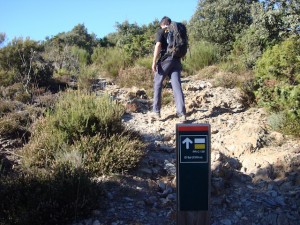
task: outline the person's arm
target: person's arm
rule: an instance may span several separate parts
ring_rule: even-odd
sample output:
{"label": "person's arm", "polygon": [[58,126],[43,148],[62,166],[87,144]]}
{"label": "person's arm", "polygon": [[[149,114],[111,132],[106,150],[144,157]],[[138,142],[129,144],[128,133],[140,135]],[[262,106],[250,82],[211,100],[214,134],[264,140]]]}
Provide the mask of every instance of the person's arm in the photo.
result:
{"label": "person's arm", "polygon": [[161,42],[156,42],[156,44],[154,50],[153,59],[152,66],[152,70],[155,74],[156,70],[156,63],[158,59],[161,49]]}

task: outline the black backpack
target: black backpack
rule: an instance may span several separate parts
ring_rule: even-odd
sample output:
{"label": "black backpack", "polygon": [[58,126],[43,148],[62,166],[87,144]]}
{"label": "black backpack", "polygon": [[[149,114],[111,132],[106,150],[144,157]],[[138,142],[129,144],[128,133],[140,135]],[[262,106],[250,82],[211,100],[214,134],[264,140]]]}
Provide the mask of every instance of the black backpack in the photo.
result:
{"label": "black backpack", "polygon": [[180,58],[182,58],[186,55],[188,47],[188,42],[187,31],[186,27],[183,23],[175,22],[171,22],[171,23],[168,28],[169,31],[167,39],[168,46],[167,49],[167,54],[170,55]]}

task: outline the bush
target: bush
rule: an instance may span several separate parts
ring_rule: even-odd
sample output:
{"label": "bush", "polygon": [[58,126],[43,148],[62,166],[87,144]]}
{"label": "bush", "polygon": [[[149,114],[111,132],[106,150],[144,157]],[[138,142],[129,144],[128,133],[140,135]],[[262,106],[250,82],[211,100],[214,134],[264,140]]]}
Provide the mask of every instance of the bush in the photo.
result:
{"label": "bush", "polygon": [[8,113],[13,112],[15,110],[16,106],[15,102],[10,101],[6,101],[2,99],[0,99],[0,118]]}
{"label": "bush", "polygon": [[101,152],[101,156],[99,160],[99,168],[102,173],[123,173],[135,167],[140,160],[143,155],[142,149],[144,146],[138,138],[131,135],[122,135],[116,134],[105,140],[105,145]]}
{"label": "bush", "polygon": [[187,53],[185,60],[183,60],[183,66],[185,70],[189,73],[194,73],[207,66],[211,65],[219,61],[220,55],[220,50],[216,45],[210,44],[211,43],[200,41],[202,42],[197,42],[191,46]]}
{"label": "bush", "polygon": [[119,133],[123,131],[121,120],[124,110],[123,106],[113,101],[109,96],[105,95],[99,97],[93,94],[86,94],[82,92],[74,92],[70,91],[62,96],[56,105],[55,111],[49,115],[53,121],[53,127],[67,134],[67,141],[69,144],[73,140],[77,140],[82,135],[88,135],[93,136],[99,133],[105,135],[110,135],[115,133]]}
{"label": "bush", "polygon": [[[29,39],[17,38],[19,39],[14,39],[6,46],[0,49],[0,79],[3,80],[6,85],[11,85],[11,82],[21,82],[26,89],[31,85],[35,84],[40,85],[45,85],[53,75],[53,69],[52,65],[43,58],[42,54],[44,50],[43,46],[37,42]],[[7,78],[4,78],[4,74],[8,74]]]}
{"label": "bush", "polygon": [[0,81],[1,85],[6,87],[7,86],[12,85],[16,80],[16,72],[13,70],[4,70],[0,69]]}
{"label": "bush", "polygon": [[94,49],[94,53],[92,55],[92,62],[99,66],[104,73],[109,76],[113,78],[116,78],[119,73],[120,70],[125,68],[129,65],[131,64],[130,59],[126,56],[125,52],[120,49],[113,47],[115,48],[104,48],[101,47]]}
{"label": "bush", "polygon": [[228,57],[226,60],[222,61],[219,65],[219,67],[222,71],[231,73],[235,73],[240,74],[238,73],[243,73],[248,70],[247,69],[241,60],[242,59],[232,57]]}
{"label": "bush", "polygon": [[[300,116],[300,62],[299,58],[300,52],[300,40],[298,36],[293,38],[290,38],[279,44],[266,50],[261,59],[258,60],[256,67],[256,80],[258,87],[256,94],[259,104],[265,107],[272,112],[277,113],[281,112],[285,114],[286,123],[293,124],[299,124]],[[293,134],[299,135],[299,130]]]}
{"label": "bush", "polygon": [[238,86],[239,82],[239,75],[235,73],[227,72],[220,72],[216,74],[215,73],[214,78],[213,85],[216,87],[220,86],[221,87],[230,88],[234,88]]}
{"label": "bush", "polygon": [[299,136],[300,124],[300,120],[298,119],[295,120],[295,118],[291,117],[288,113],[284,112],[280,112],[278,113],[272,113],[268,118],[268,123],[269,125],[272,129],[282,133],[294,135]]}
{"label": "bush", "polygon": [[0,118],[0,135],[2,136],[15,138],[18,137],[28,137],[30,133],[28,129],[32,121],[31,120],[28,115],[28,113],[24,112],[20,111],[22,112],[15,112],[9,113]]}
{"label": "bush", "polygon": [[62,166],[51,173],[53,174],[42,175],[22,174],[18,176],[5,177],[1,177],[0,184],[0,196],[1,200],[0,207],[0,224],[7,225],[17,224],[21,225],[60,224],[70,224],[74,221],[88,215],[92,210],[99,207],[99,199],[104,193],[101,186],[92,181],[90,175],[81,169],[71,169],[67,166]]}
{"label": "bush", "polygon": [[232,53],[231,51],[231,56],[241,61],[246,68],[251,69],[255,66],[255,63],[259,57],[261,57],[263,49],[266,44],[264,39],[268,38],[267,37],[268,31],[266,30],[253,24],[241,34],[239,35],[237,39],[234,43]]}
{"label": "bush", "polygon": [[145,67],[139,66],[133,66],[135,67],[130,67],[120,71],[118,78],[116,81],[117,84],[122,87],[132,87],[134,86],[143,89],[148,90],[153,88],[153,74],[152,69],[149,69]]}
{"label": "bush", "polygon": [[[124,112],[124,107],[114,102],[109,96],[98,96],[76,92],[68,92],[58,101],[53,111],[46,114],[46,117],[41,119],[35,124],[32,137],[29,143],[25,145],[22,151],[23,156],[22,161],[22,167],[31,170],[37,168],[44,170],[50,170],[58,165],[67,163],[76,168],[80,165],[87,171],[98,174],[102,174],[108,171],[112,172],[127,171],[140,159],[143,145],[140,140],[124,132],[124,128],[121,121],[121,117]],[[105,151],[109,151],[113,155],[114,151],[118,151],[122,149],[123,157],[114,157],[109,163],[110,169],[108,170],[106,163],[105,167],[100,164]],[[113,146],[118,146],[119,149],[113,150]],[[123,143],[120,146],[116,142]]]}
{"label": "bush", "polygon": [[92,83],[95,78],[99,75],[99,69],[93,66],[81,66],[80,71],[78,77],[78,88],[81,90],[86,90],[90,91],[91,89]]}
{"label": "bush", "polygon": [[294,37],[286,40],[279,44],[278,44],[271,48],[268,48],[263,55],[257,62],[256,67],[256,71],[257,77],[261,85],[265,81],[275,79],[277,83],[279,82],[292,85],[297,85],[300,81],[300,61],[299,57],[300,51],[300,37]]}
{"label": "bush", "polygon": [[135,62],[135,66],[143,67],[147,69],[152,70],[152,59],[153,61],[152,57],[145,57],[141,58],[138,58]]}
{"label": "bush", "polygon": [[19,101],[23,103],[29,103],[32,99],[31,94],[28,92],[26,90],[23,84],[21,83],[15,83],[11,85],[1,89],[1,93],[0,93],[3,98],[9,100],[14,100]]}

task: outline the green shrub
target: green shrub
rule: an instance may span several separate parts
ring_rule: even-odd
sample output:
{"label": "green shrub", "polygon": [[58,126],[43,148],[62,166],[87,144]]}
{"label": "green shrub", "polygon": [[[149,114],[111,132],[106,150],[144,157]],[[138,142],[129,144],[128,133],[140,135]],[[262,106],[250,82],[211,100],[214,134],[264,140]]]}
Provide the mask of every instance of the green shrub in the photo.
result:
{"label": "green shrub", "polygon": [[[256,95],[259,104],[265,107],[272,112],[277,113],[281,112],[285,114],[286,122],[284,123],[293,124],[298,124],[300,119],[300,43],[300,38],[290,38],[279,44],[266,50],[261,59],[258,60],[256,67],[256,80],[258,87]],[[299,131],[294,134],[299,134]],[[295,130],[292,127],[291,130]]]}
{"label": "green shrub", "polygon": [[10,101],[6,101],[2,99],[0,99],[0,118],[4,115],[8,113],[13,112],[15,110],[16,106],[15,102]]}
{"label": "green shrub", "polygon": [[0,117],[0,135],[2,136],[15,138],[16,137],[26,137],[30,134],[28,130],[32,121],[27,112],[23,111],[19,111],[21,112],[12,112],[7,114],[2,117]]}
{"label": "green shrub", "polygon": [[122,132],[123,129],[121,121],[121,117],[124,112],[123,106],[113,101],[110,97],[105,95],[101,96],[97,96],[93,94],[86,94],[82,92],[72,92],[72,91],[63,95],[56,105],[55,111],[52,113],[51,117],[53,120],[53,124],[55,128],[63,132],[67,133],[68,136],[67,141],[70,142],[73,140],[75,140],[82,135],[88,135],[93,136],[98,133],[108,135],[118,132]]}
{"label": "green shrub", "polygon": [[99,69],[93,66],[81,66],[80,71],[78,75],[78,88],[81,90],[91,90],[92,83],[95,78],[99,75]]}
{"label": "green shrub", "polygon": [[102,173],[106,174],[115,173],[123,173],[135,167],[138,163],[143,155],[143,151],[144,145],[138,138],[132,135],[128,134],[115,134],[109,138],[102,140],[104,141],[102,149],[98,150],[101,156],[97,158],[96,164],[91,165],[98,165],[92,170],[96,170]]}
{"label": "green shrub", "polygon": [[68,77],[72,75],[72,72],[70,71],[66,68],[60,68],[62,69],[58,69],[57,72],[56,70],[53,76],[56,78],[67,76],[68,76]]}
{"label": "green shrub", "polygon": [[267,29],[263,27],[256,24],[252,24],[249,28],[245,30],[240,34],[238,35],[237,39],[234,43],[232,52],[231,53],[231,57],[233,57],[239,60],[246,68],[251,69],[254,67],[256,62],[259,57],[261,57],[263,50],[267,44],[267,40],[269,33]]}
{"label": "green shrub", "polygon": [[[47,171],[57,167],[59,165],[69,164],[75,168],[81,166],[87,171],[98,174],[102,174],[106,172],[114,172],[127,171],[141,158],[143,145],[139,139],[134,137],[127,132],[124,133],[124,128],[121,121],[121,117],[124,112],[124,107],[115,102],[109,96],[97,96],[80,92],[68,92],[59,99],[53,111],[46,114],[45,118],[41,118],[35,125],[33,129],[32,136],[29,143],[25,145],[21,152],[23,156],[22,161],[22,167],[31,171],[37,168],[41,170]],[[110,146],[117,146],[122,149],[124,156],[114,158],[109,162],[110,170],[107,169],[107,165],[103,166],[99,163],[104,155],[105,149],[114,148]],[[114,141],[122,143],[122,147],[117,143]]]}
{"label": "green shrub", "polygon": [[[22,83],[15,83],[11,85],[1,89],[1,95],[2,95],[4,99],[9,100],[15,100],[17,97],[17,95],[19,99],[22,100],[21,96],[26,92]],[[26,98],[23,99],[26,100]]]}
{"label": "green shrub", "polygon": [[287,83],[285,84],[295,85],[299,84],[300,80],[300,37],[294,37],[286,40],[279,44],[278,44],[271,48],[268,48],[263,55],[257,62],[256,67],[256,73],[260,83],[262,83],[268,80],[274,80],[274,79],[278,82]]}
{"label": "green shrub", "polygon": [[255,87],[255,82],[254,78],[250,78],[249,80],[245,80],[241,85],[240,88],[242,92],[242,104],[247,107],[251,106],[252,105],[256,104],[255,91],[256,85]]}
{"label": "green shrub", "polygon": [[9,76],[4,80],[7,85],[12,81],[22,83],[26,89],[31,85],[46,85],[49,80],[53,74],[53,68],[51,64],[43,58],[42,53],[43,55],[44,47],[40,43],[29,39],[15,38],[9,43],[4,47],[0,49],[0,79],[3,80],[3,71]]}
{"label": "green shrub", "polygon": [[76,58],[80,65],[81,66],[86,66],[90,61],[90,55],[87,50],[74,46],[73,45],[71,51],[72,53],[73,56],[74,54],[75,60]]}
{"label": "green shrub", "polygon": [[225,72],[234,73],[243,73],[248,70],[247,69],[242,61],[238,58],[228,57],[227,59],[223,61],[218,65],[221,70]]}
{"label": "green shrub", "polygon": [[92,55],[92,62],[99,66],[103,72],[107,74],[109,76],[115,78],[118,74],[120,70],[125,68],[130,64],[131,64],[130,60],[123,50],[120,49],[115,47],[113,48],[104,48],[100,47],[95,49],[94,48],[94,53]]}
{"label": "green shrub", "polygon": [[183,65],[184,69],[188,71],[190,73],[194,73],[207,66],[211,65],[219,61],[220,55],[220,50],[217,46],[210,43],[201,41],[202,42],[197,42],[191,46],[187,53],[185,60],[183,60]]}
{"label": "green shrub", "polygon": [[142,58],[138,58],[135,62],[135,66],[145,67],[146,68],[150,70],[152,70],[152,59],[153,61],[152,57],[144,57]]}
{"label": "green shrub", "polygon": [[1,200],[0,207],[0,224],[10,225],[15,224],[19,225],[62,224],[70,224],[78,219],[88,215],[94,209],[98,208],[100,198],[104,199],[102,187],[92,181],[90,175],[81,169],[71,169],[67,166],[62,166],[55,169],[51,174],[41,175],[24,174],[17,176],[1,177],[0,182],[0,196]]}
{"label": "green shrub", "polygon": [[0,83],[1,85],[6,87],[7,86],[12,85],[16,80],[16,72],[13,70],[4,70],[0,69]]}
{"label": "green shrub", "polygon": [[216,88],[217,87],[234,88],[235,87],[239,84],[239,80],[238,79],[239,75],[235,73],[225,72],[220,72],[216,74],[215,73],[214,78],[213,84]]}
{"label": "green shrub", "polygon": [[0,118],[0,132],[1,136],[8,136],[15,135],[19,136],[18,134],[23,132],[20,126],[19,125],[18,121],[15,121],[14,119],[7,116]]}
{"label": "green shrub", "polygon": [[120,71],[118,78],[116,81],[117,84],[122,87],[132,87],[134,86],[143,89],[148,90],[153,88],[153,79],[154,75],[151,69],[146,68],[146,67],[139,66],[135,66],[133,67],[129,67],[125,69]]}
{"label": "green shrub", "polygon": [[277,132],[282,132],[286,134],[290,134],[298,136],[300,135],[299,129],[300,131],[300,120],[298,119],[295,120],[295,118],[291,117],[288,113],[284,112],[281,112],[277,113],[272,113],[268,118],[268,125],[274,130],[279,131]]}

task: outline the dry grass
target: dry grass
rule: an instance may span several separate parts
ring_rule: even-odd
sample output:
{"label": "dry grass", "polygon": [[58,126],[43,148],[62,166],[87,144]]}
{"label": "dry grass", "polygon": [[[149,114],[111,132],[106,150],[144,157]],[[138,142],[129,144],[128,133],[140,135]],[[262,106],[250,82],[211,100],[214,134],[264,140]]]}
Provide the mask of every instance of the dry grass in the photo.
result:
{"label": "dry grass", "polygon": [[145,67],[141,66],[134,66],[120,71],[118,78],[117,77],[116,82],[119,86],[124,87],[134,87],[132,86],[139,87],[140,89],[144,89],[148,91],[153,89],[153,72],[149,69]]}

